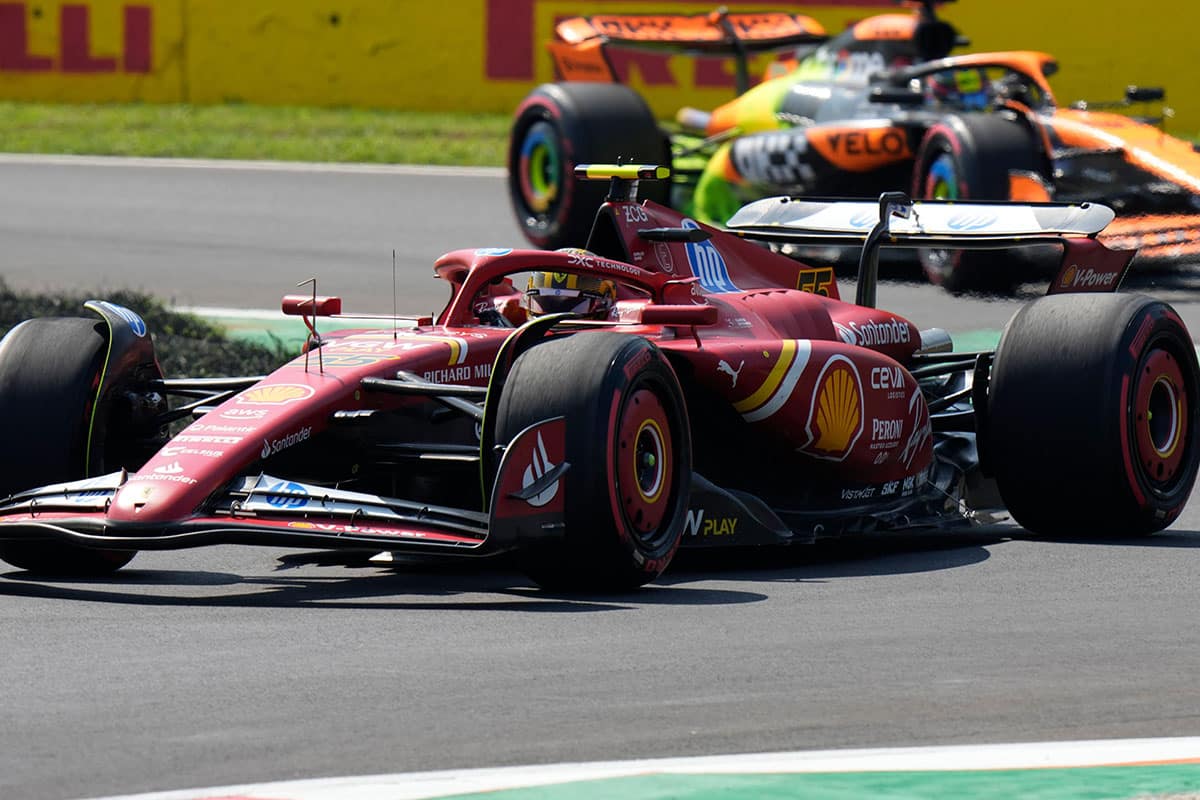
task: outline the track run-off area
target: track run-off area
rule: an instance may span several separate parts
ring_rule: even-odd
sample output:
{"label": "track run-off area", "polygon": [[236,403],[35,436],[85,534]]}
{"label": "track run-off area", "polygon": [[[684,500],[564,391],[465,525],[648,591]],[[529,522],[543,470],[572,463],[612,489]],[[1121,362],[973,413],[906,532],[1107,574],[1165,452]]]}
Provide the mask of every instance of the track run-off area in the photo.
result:
{"label": "track run-off area", "polygon": [[[342,799],[441,797],[487,791],[491,797],[1138,797],[1200,793],[1200,684],[1200,585],[1200,506],[1194,500],[1171,529],[1148,539],[1110,540],[1072,529],[1059,538],[1034,537],[1009,524],[949,533],[845,540],[781,552],[686,554],[646,590],[619,596],[558,596],[540,591],[504,562],[413,562],[349,566],[320,554],[234,546],[142,554],[109,580],[39,581],[0,567],[0,798],[43,800],[156,794],[161,798]],[[430,267],[448,249],[521,245],[499,172],[3,156],[0,160],[0,276],[16,289],[144,290],[183,308],[230,309],[228,325],[246,310],[277,308],[279,297],[315,275],[322,294],[342,294],[347,312],[391,313],[393,248],[400,313],[436,312],[448,296]],[[882,283],[878,301],[924,327],[944,327],[967,349],[994,337],[1022,300],[957,298],[915,281]],[[1189,272],[1134,276],[1130,286],[1173,302],[1194,333],[1200,332],[1200,295]]]}

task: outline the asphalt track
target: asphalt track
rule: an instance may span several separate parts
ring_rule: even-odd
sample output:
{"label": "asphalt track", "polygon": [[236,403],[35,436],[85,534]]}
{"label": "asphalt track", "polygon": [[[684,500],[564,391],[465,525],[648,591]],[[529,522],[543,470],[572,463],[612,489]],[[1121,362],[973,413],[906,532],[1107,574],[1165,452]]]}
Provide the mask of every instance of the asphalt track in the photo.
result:
{"label": "asphalt track", "polygon": [[[407,564],[349,569],[277,550],[228,547],[143,555],[110,581],[42,583],[0,568],[0,799],[47,800],[318,777],[527,764],[834,748],[1191,736],[1200,731],[1200,582],[1200,506],[1194,501],[1169,532],[1144,540],[1104,540],[1078,529],[1047,540],[1004,526],[974,532],[847,541],[794,551],[684,558],[643,592],[615,597],[562,597],[542,593],[502,563]],[[391,310],[391,248],[398,249],[401,309],[441,302],[428,262],[445,249],[517,242],[497,177],[31,164],[0,163],[0,272],[14,287],[140,287],[187,305],[270,307],[298,281],[319,273],[322,291],[344,294],[349,308]],[[957,299],[916,284],[882,286],[880,303],[957,332],[1000,327],[1016,304]],[[1176,277],[1153,279],[1200,332],[1200,311]]]}

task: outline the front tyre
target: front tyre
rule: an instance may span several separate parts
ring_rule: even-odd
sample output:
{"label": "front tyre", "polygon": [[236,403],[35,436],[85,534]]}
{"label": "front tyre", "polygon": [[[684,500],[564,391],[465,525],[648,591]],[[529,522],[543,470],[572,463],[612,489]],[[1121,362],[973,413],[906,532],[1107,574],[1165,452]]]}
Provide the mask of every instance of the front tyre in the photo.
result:
{"label": "front tyre", "polygon": [[1189,333],[1171,306],[1144,296],[1128,294],[1069,294],[1041,298],[1020,310],[1008,324],[998,346],[987,403],[986,453],[993,467],[1001,496],[1017,523],[1038,533],[1075,533],[1122,536],[1151,534],[1166,527],[1181,514],[1197,475],[1200,398],[1200,369]]}
{"label": "front tyre", "polygon": [[[565,82],[540,85],[518,106],[511,131],[508,158],[508,182],[510,198],[519,227],[530,242],[542,249],[585,246],[596,213],[609,187],[602,181],[576,181],[573,167],[586,163],[648,163],[671,166],[670,145],[643,99],[636,92],[620,84]],[[640,181],[638,197],[666,204],[669,198],[669,184],[661,181]]]}
{"label": "front tyre", "polygon": [[[83,478],[102,467],[101,442],[95,441],[88,447],[93,421],[93,411],[107,344],[102,321],[76,318],[41,318],[24,322],[11,330],[0,342],[0,434],[7,456],[0,460],[0,498],[25,489]],[[59,576],[91,576],[113,572],[129,562],[137,551],[91,549],[57,542],[0,541],[0,560],[30,572]]]}
{"label": "front tyre", "polygon": [[638,337],[604,332],[587,332],[543,342],[522,354],[514,364],[498,406],[497,441],[509,441],[534,422],[560,416],[566,419],[566,506],[564,535],[556,541],[524,547],[517,556],[526,573],[543,587],[562,590],[624,591],[652,581],[665,569],[679,545],[685,521],[691,481],[691,444],[687,414],[678,380],[662,353],[651,343]]}

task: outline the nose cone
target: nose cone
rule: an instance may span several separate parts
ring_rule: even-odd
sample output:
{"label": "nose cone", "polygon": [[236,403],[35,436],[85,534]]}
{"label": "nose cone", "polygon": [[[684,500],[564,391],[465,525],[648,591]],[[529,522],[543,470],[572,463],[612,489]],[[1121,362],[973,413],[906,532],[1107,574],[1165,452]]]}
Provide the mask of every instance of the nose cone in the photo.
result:
{"label": "nose cone", "polygon": [[187,515],[199,501],[193,498],[198,482],[195,478],[182,474],[182,468],[179,473],[140,473],[133,475],[125,485],[118,490],[108,511],[108,517],[115,521],[146,523],[173,521]]}

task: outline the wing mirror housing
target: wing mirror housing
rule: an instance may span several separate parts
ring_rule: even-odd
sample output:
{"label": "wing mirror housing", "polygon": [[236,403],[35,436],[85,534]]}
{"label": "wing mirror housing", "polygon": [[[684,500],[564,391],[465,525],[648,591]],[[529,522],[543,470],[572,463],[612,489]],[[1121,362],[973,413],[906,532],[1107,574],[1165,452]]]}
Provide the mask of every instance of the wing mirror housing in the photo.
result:
{"label": "wing mirror housing", "polygon": [[1131,103],[1138,102],[1157,102],[1165,100],[1165,90],[1161,87],[1142,87],[1131,85],[1126,88],[1125,95],[1126,101]]}

